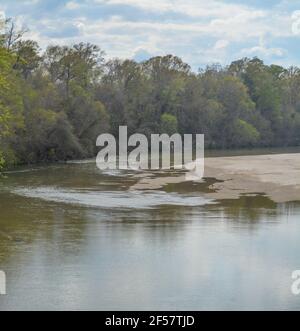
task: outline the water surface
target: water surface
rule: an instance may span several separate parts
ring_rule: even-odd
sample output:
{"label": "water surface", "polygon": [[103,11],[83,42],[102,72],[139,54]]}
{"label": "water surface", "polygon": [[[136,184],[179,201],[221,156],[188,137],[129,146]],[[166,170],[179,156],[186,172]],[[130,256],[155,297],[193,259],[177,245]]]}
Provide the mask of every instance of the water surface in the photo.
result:
{"label": "water surface", "polygon": [[261,309],[300,310],[300,298],[291,294],[292,272],[300,268],[300,204],[294,203],[277,205],[263,195],[219,202],[204,199],[201,193],[207,190],[208,184],[183,183],[170,185],[163,190],[135,192],[128,189],[138,181],[135,173],[125,172],[100,172],[92,161],[12,171],[0,184],[0,269],[7,273],[7,296],[0,296],[0,310],[180,310],[254,310]]}

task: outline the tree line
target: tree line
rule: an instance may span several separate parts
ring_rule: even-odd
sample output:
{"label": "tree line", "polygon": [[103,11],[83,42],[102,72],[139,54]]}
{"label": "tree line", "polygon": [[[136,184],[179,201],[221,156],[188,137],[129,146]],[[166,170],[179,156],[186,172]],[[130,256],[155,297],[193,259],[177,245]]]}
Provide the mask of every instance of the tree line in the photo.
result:
{"label": "tree line", "polygon": [[12,20],[6,20],[2,25],[2,32],[0,36],[0,167],[41,162],[48,162],[91,157],[97,154],[96,139],[99,134],[107,132],[117,135],[119,126],[127,124],[129,134],[173,133],[188,134],[205,133],[206,148],[228,148],[294,146],[300,144],[300,69],[296,67],[284,68],[277,65],[267,65],[258,58],[244,58],[234,62],[227,66],[212,65],[196,73],[178,57],[171,55],[155,57],[140,63],[130,60],[111,59],[106,61],[104,52],[98,47],[89,43],[79,43],[72,46],[64,46],[52,45],[42,52],[36,41],[24,39],[24,31],[18,31]]}

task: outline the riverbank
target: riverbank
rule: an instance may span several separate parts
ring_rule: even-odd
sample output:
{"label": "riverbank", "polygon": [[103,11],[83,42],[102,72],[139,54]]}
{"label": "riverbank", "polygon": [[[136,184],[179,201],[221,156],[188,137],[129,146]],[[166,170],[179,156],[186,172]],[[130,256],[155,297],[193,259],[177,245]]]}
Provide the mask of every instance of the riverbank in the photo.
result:
{"label": "riverbank", "polygon": [[211,158],[206,159],[205,177],[213,177],[222,182],[215,183],[210,187],[217,192],[209,194],[209,196],[218,199],[237,199],[243,194],[248,195],[261,193],[265,194],[275,202],[279,203],[295,201],[300,201],[300,154],[279,154],[277,155],[265,155],[249,156],[233,157]]}
{"label": "riverbank", "polygon": [[[218,200],[231,199],[237,199],[242,195],[251,195],[264,194],[277,203],[296,201],[300,201],[300,153],[292,154],[256,155],[245,156],[223,157],[213,157],[205,159],[205,178],[214,178],[217,182],[210,186],[212,193],[205,193],[205,196],[211,198]],[[185,181],[185,176],[181,174],[175,177],[157,177],[153,178],[149,176],[140,180],[137,184],[132,187],[134,190],[159,189],[167,185],[172,184],[180,183]]]}
{"label": "riverbank", "polygon": [[[264,194],[277,203],[300,201],[300,153],[296,150],[290,153],[274,149],[274,155],[270,149],[267,155],[262,155],[263,150],[253,150],[253,155],[220,156],[216,157],[219,153],[214,154],[206,153],[209,157],[205,158],[205,178],[213,179],[214,183],[208,187],[210,191],[200,193],[205,197],[218,200],[237,199],[242,195],[251,195]],[[175,185],[186,181],[185,174],[181,171],[146,171],[148,172],[138,173],[132,177],[138,181],[130,187],[130,190],[157,190],[162,189],[168,185]],[[25,172],[32,171],[34,168],[23,167],[19,167],[10,170],[4,171],[3,174],[8,175],[14,172]],[[71,161],[65,163],[94,163],[95,159],[89,159],[84,161]],[[39,169],[47,165],[38,164],[33,167]],[[250,154],[251,150],[246,151],[233,151],[236,153],[246,152]],[[64,164],[61,162],[50,165]],[[226,153],[233,153],[231,150]]]}

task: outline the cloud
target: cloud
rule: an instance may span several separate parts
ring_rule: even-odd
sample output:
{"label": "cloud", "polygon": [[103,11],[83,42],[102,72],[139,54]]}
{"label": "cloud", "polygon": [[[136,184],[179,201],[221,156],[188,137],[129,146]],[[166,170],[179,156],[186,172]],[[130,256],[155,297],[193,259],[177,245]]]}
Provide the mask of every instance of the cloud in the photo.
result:
{"label": "cloud", "polygon": [[170,12],[178,13],[193,17],[217,17],[228,18],[234,15],[238,15],[246,17],[250,13],[253,18],[264,14],[262,10],[253,9],[244,5],[212,0],[208,1],[204,0],[162,0],[158,1],[148,0],[94,0],[94,3],[110,5],[126,5],[142,9],[146,11],[165,13]]}
{"label": "cloud", "polygon": [[286,51],[282,48],[270,47],[266,46],[266,44],[263,38],[261,38],[258,45],[249,48],[245,48],[240,51],[241,56],[245,56],[249,57],[254,56],[266,58],[270,58],[274,57],[279,58],[283,57],[286,53]]}
{"label": "cloud", "polygon": [[260,55],[265,61],[280,60],[285,63],[298,64],[294,63],[300,50],[298,44],[299,35],[294,34],[292,28],[295,18],[291,17],[295,10],[300,8],[300,1],[296,0],[298,6],[291,6],[290,1],[281,1],[271,0],[269,5],[254,1],[254,5],[242,0],[162,0],[158,1],[148,0],[75,0],[67,1],[55,0],[31,1],[1,0],[0,11],[5,10],[9,16],[17,16],[32,32],[27,35],[40,42],[43,49],[50,43],[69,44],[81,41],[86,41],[96,43],[105,50],[108,56],[124,58],[128,57],[142,60],[152,56],[172,53],[181,57],[192,65],[194,69],[207,63],[218,62],[225,64],[241,56]]}
{"label": "cloud", "polygon": [[285,50],[280,48],[269,48],[262,46],[255,46],[251,48],[246,48],[241,50],[241,54],[245,55],[246,56],[256,56],[260,57],[261,56],[269,58],[270,57],[274,56],[279,57],[283,57],[285,53]]}
{"label": "cloud", "polygon": [[0,10],[0,20],[4,20],[6,17],[5,12]]}
{"label": "cloud", "polygon": [[80,8],[81,6],[79,3],[72,1],[68,2],[67,3],[65,6],[66,9],[71,10],[75,10]]}
{"label": "cloud", "polygon": [[229,45],[229,42],[226,40],[218,40],[215,44],[214,48],[217,50],[223,49],[228,47],[227,46]]}

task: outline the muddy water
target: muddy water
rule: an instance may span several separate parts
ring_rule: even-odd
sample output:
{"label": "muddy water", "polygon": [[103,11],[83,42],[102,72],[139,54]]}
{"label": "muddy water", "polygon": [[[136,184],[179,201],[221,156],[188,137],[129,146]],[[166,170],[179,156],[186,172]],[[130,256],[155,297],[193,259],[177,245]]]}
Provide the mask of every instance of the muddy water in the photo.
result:
{"label": "muddy water", "polygon": [[0,310],[141,310],[204,310],[261,309],[300,310],[300,298],[291,294],[292,272],[300,268],[300,205],[296,203],[276,204],[264,196],[248,197],[223,202],[204,199],[203,194],[213,179],[202,184],[184,183],[170,185],[161,190],[135,191],[130,189],[144,174],[125,172],[100,172],[92,161],[72,164],[40,167],[10,173],[0,182],[0,269],[7,273],[7,296],[0,296]]}

